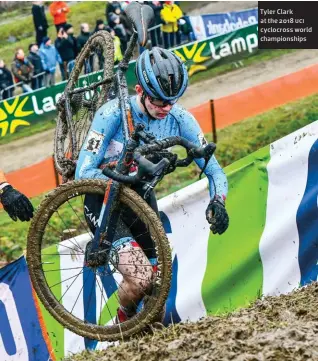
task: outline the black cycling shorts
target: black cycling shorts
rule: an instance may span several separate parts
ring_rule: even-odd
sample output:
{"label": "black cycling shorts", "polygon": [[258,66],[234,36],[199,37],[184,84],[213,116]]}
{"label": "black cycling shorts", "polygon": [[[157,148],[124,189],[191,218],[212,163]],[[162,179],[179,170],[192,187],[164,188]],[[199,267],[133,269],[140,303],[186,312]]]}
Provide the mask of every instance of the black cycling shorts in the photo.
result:
{"label": "black cycling shorts", "polygon": [[[149,259],[156,258],[156,254],[153,242],[145,225],[136,215],[131,209],[121,204],[119,208],[115,210],[116,214],[115,218],[117,218],[114,235],[111,241],[113,242],[126,237],[133,238],[139,245]],[[84,212],[86,221],[92,233],[94,234],[99,217],[103,202],[104,195],[86,195],[84,202]],[[154,192],[151,192],[146,201],[157,214],[159,215],[156,198]],[[140,187],[135,187],[133,188],[139,195],[143,196],[144,192]]]}

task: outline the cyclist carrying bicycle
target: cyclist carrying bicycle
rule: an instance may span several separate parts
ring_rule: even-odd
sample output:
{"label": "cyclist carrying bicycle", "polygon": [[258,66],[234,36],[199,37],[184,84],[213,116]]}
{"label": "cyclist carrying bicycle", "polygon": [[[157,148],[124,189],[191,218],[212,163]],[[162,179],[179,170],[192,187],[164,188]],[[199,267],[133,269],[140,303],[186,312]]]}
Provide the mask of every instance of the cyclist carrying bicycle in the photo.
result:
{"label": "cyclist carrying bicycle", "polygon": [[[188,83],[188,77],[186,68],[175,54],[167,50],[154,46],[151,51],[145,50],[138,58],[136,64],[136,75],[139,83],[135,86],[136,95],[130,98],[132,114],[135,124],[142,123],[145,127],[145,131],[154,135],[157,140],[172,136],[181,136],[200,147],[207,144],[198,123],[192,115],[176,103],[186,90]],[[118,269],[124,276],[118,291],[120,306],[117,313],[117,322],[123,322],[136,314],[136,306],[150,287],[156,262],[156,254],[152,246],[152,242],[142,222],[138,221],[131,225],[133,214],[123,209],[120,214],[112,246],[118,248],[119,262]],[[76,179],[94,178],[107,179],[102,172],[103,167],[108,163],[119,160],[124,146],[124,138],[121,125],[121,112],[118,99],[114,99],[101,107],[96,113],[89,132],[80,153],[76,170]],[[208,163],[204,171],[208,179],[211,199],[206,211],[206,217],[211,226],[212,233],[222,234],[228,228],[229,220],[225,205],[225,201],[228,190],[227,178],[214,155]],[[95,231],[103,201],[103,196],[87,195],[84,203],[86,220],[92,232]],[[158,208],[154,192],[152,191],[146,200],[158,215]],[[144,193],[141,186],[133,186],[134,190],[143,197]],[[194,159],[201,170],[204,166],[204,159]],[[134,252],[137,248],[141,252]],[[138,233],[138,242],[135,238]],[[135,171],[132,166],[131,173]],[[143,278],[137,276],[143,274]]]}
{"label": "cyclist carrying bicycle", "polygon": [[29,221],[33,216],[33,212],[34,210],[32,205],[28,198],[17,190],[12,187],[7,181],[5,177],[4,173],[0,168],[0,201],[2,204],[4,209],[15,222],[18,219],[22,221]]}

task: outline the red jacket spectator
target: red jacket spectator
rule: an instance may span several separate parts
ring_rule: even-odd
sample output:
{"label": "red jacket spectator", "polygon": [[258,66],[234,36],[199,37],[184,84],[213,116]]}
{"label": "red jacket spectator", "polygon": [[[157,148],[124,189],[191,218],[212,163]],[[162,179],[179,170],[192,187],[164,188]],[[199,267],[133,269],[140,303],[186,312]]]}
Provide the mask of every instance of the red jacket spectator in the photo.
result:
{"label": "red jacket spectator", "polygon": [[66,24],[67,20],[66,15],[70,10],[66,3],[62,1],[53,1],[49,8],[51,15],[53,16],[53,20],[57,30],[58,31],[60,27],[64,26]]}

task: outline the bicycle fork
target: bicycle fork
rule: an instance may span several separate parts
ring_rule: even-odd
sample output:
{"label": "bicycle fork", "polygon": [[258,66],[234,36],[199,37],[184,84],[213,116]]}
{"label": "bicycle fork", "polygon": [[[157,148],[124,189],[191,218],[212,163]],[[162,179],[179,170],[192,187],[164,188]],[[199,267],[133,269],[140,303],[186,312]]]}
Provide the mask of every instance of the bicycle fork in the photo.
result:
{"label": "bicycle fork", "polygon": [[109,179],[106,191],[104,196],[103,203],[98,221],[93,240],[87,244],[85,252],[85,265],[91,267],[105,266],[107,264],[117,223],[119,216],[119,212],[113,212],[119,199],[120,183]]}

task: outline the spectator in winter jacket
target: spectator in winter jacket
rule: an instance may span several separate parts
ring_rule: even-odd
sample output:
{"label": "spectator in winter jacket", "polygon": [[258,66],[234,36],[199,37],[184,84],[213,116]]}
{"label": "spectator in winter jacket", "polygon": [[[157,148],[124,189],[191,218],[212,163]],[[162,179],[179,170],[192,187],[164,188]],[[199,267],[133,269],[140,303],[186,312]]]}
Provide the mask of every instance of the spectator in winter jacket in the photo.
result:
{"label": "spectator in winter jacket", "polygon": [[[88,40],[91,34],[89,30],[89,25],[86,23],[82,23],[81,26],[81,33],[77,38],[77,54],[79,54]],[[89,57],[89,62],[85,62],[84,65],[85,70],[85,74],[87,74],[93,71],[93,69],[94,57],[92,56]]]}
{"label": "spectator in winter jacket", "polygon": [[127,48],[128,39],[126,30],[122,23],[121,24],[120,16],[114,13],[111,13],[109,16],[109,26],[113,29],[114,29],[116,36],[120,39],[121,47],[121,51],[124,53]]}
{"label": "spectator in winter jacket", "polygon": [[34,1],[32,7],[32,12],[34,25],[36,33],[36,41],[39,47],[41,45],[43,37],[48,35],[47,34],[48,25],[46,17],[44,7],[42,3],[42,1]]}
{"label": "spectator in winter jacket", "polygon": [[13,85],[13,81],[11,72],[6,67],[4,62],[1,58],[0,61],[0,101],[9,98],[13,96],[13,88],[12,88],[5,90],[3,90]]}
{"label": "spectator in winter jacket", "polygon": [[16,50],[15,57],[12,63],[11,68],[16,83],[21,82],[23,83],[19,86],[21,86],[23,90],[24,93],[28,92],[32,92],[32,89],[30,85],[32,80],[33,69],[33,65],[30,62],[25,56],[23,49],[20,48]]}
{"label": "spectator in winter jacket", "polygon": [[34,68],[33,76],[31,84],[32,89],[35,90],[40,88],[43,87],[44,74],[42,74],[44,71],[40,55],[39,54],[39,49],[37,44],[30,44],[29,47],[29,51],[28,60],[30,61]]}
{"label": "spectator in winter jacket", "polygon": [[62,1],[53,1],[49,8],[50,12],[53,17],[53,21],[55,25],[57,31],[67,23],[67,19],[66,15],[70,10],[66,3]]}
{"label": "spectator in winter jacket", "polygon": [[55,85],[55,76],[56,66],[57,62],[62,65],[62,60],[59,54],[54,45],[51,44],[51,39],[48,37],[44,37],[43,40],[39,53],[41,57],[43,67],[45,72],[46,72],[45,81],[45,85],[46,87]]}
{"label": "spectator in winter jacket", "polygon": [[113,13],[117,14],[118,16],[122,12],[121,5],[119,1],[108,1],[106,4],[106,10],[105,14],[107,22],[109,23],[110,21],[110,14]]}
{"label": "spectator in winter jacket", "polygon": [[95,33],[101,30],[105,30],[106,27],[104,21],[100,19],[98,19],[97,21],[96,19],[96,23],[95,27],[94,32]]}
{"label": "spectator in winter jacket", "polygon": [[114,14],[118,15],[120,18],[120,22],[124,27],[126,31],[127,35],[127,39],[128,37],[129,39],[133,32],[132,23],[128,20],[127,16],[123,10],[126,5],[125,2],[121,1],[109,1],[111,2],[107,2],[106,7],[106,13],[105,11],[106,18],[108,25],[111,21],[110,17],[113,13]]}
{"label": "spectator in winter jacket", "polygon": [[116,35],[114,29],[113,30],[110,26],[106,27],[106,31],[108,31],[111,35],[114,41],[114,62],[116,66],[123,58],[120,45],[120,40]]}
{"label": "spectator in winter jacket", "polygon": [[55,41],[55,46],[61,57],[62,61],[61,72],[63,81],[64,80],[68,79],[68,76],[72,69],[74,65],[74,61],[76,57],[77,53],[77,49],[76,40],[73,34],[73,28],[71,24],[65,24],[64,28],[60,28],[57,39]]}
{"label": "spectator in winter jacket", "polygon": [[180,43],[180,37],[178,25],[178,21],[183,17],[183,13],[178,5],[174,4],[174,1],[165,1],[163,8],[160,13],[161,18],[163,23],[162,28],[163,35],[165,48],[170,48]]}
{"label": "spectator in winter jacket", "polygon": [[81,23],[81,33],[77,38],[77,53],[79,54],[82,49],[86,43],[90,36],[89,26],[87,23],[83,23],[82,25]]}

